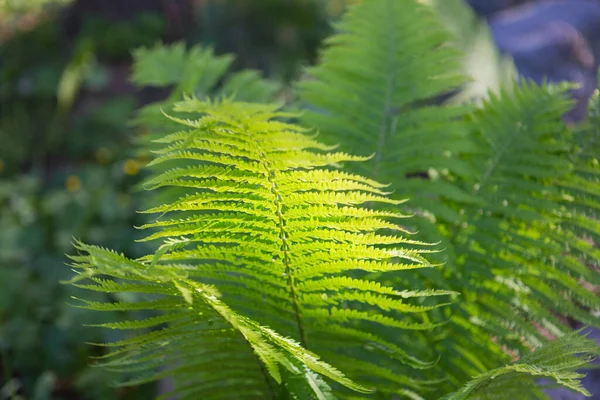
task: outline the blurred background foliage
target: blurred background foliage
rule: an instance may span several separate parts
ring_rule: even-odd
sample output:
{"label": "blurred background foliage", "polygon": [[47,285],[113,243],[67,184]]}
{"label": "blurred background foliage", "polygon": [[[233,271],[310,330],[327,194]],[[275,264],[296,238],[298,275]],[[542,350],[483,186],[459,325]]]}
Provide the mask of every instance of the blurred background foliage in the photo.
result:
{"label": "blurred background foliage", "polygon": [[[0,360],[0,399],[149,399],[154,388],[111,389],[109,375],[90,366],[90,357],[98,355],[98,349],[84,342],[108,342],[107,332],[82,326],[101,323],[99,313],[88,313],[68,305],[73,289],[58,282],[71,273],[64,265],[73,238],[115,249],[135,258],[142,249],[140,245],[130,246],[138,236],[133,226],[142,223],[137,211],[144,200],[135,189],[148,155],[137,153],[135,144],[148,132],[161,130],[135,119],[137,109],[147,118],[158,111],[153,101],[170,101],[166,96],[174,84],[180,93],[189,90],[180,77],[154,76],[151,71],[131,78],[133,53],[140,48],[151,48],[157,43],[181,42],[162,57],[170,70],[184,67],[194,59],[183,59],[184,46],[201,45],[193,57],[220,55],[225,67],[214,66],[214,80],[202,88],[201,96],[216,92],[230,94],[241,86],[251,99],[289,98],[290,82],[302,75],[302,68],[317,61],[320,41],[332,31],[332,23],[353,0],[0,0]],[[479,59],[489,60],[489,37],[483,31],[477,44],[472,41],[474,31],[485,30],[461,2],[428,0],[444,15],[457,34],[458,44],[468,50],[479,49],[485,55]],[[506,79],[494,60],[483,81]],[[469,96],[478,97],[485,88],[475,85]],[[258,70],[235,75],[248,68]],[[144,50],[138,50],[137,56],[144,58]],[[270,80],[258,80],[259,74]]]}
{"label": "blurred background foliage", "polygon": [[[100,316],[68,306],[74,290],[58,282],[70,274],[63,254],[71,252],[72,238],[113,248],[135,257],[142,247],[131,245],[138,236],[133,226],[141,223],[136,212],[143,200],[134,189],[140,178],[140,167],[147,162],[135,149],[135,143],[149,127],[133,123],[136,109],[165,97],[171,82],[140,89],[130,78],[133,50],[161,42],[212,47],[216,54],[234,53],[236,57],[227,58],[229,73],[248,68],[257,69],[272,79],[267,86],[255,86],[254,97],[269,96],[298,76],[303,66],[315,62],[320,41],[331,30],[329,22],[346,7],[343,1],[294,0],[290,1],[197,0],[193,1],[117,0],[91,1],[0,0],[0,358],[0,399],[145,399],[152,398],[153,388],[114,389],[110,385],[112,378],[102,370],[90,367],[90,357],[99,355],[98,349],[84,342],[107,342],[106,332],[82,325],[101,323]],[[253,80],[252,76],[237,77],[235,84]],[[140,85],[153,78],[141,76]]]}

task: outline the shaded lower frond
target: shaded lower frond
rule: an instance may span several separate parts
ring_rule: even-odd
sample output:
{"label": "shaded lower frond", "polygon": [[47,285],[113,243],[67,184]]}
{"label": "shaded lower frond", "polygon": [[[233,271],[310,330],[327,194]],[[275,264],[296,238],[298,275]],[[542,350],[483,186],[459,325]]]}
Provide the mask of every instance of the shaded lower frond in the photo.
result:
{"label": "shaded lower frond", "polygon": [[[589,285],[598,282],[599,274],[586,263],[585,258],[597,253],[593,246],[582,241],[577,232],[569,228],[573,214],[564,200],[567,191],[559,182],[568,182],[575,187],[580,185],[572,178],[575,165],[568,160],[574,143],[572,134],[560,119],[569,106],[562,90],[525,83],[509,92],[504,90],[499,96],[493,95],[473,117],[474,138],[481,150],[469,160],[481,173],[475,180],[459,182],[478,198],[478,202],[447,202],[448,207],[462,211],[466,217],[463,224],[444,228],[445,243],[452,249],[449,260],[454,274],[445,277],[433,277],[440,287],[460,291],[465,299],[449,327],[451,331],[442,348],[452,348],[452,341],[460,343],[459,348],[472,355],[462,367],[454,370],[457,383],[473,374],[473,367],[481,372],[508,359],[507,352],[522,354],[531,347],[541,345],[547,337],[559,336],[571,330],[563,317],[567,316],[584,324],[598,326],[600,321],[593,311],[600,309],[600,298],[589,290]],[[470,340],[456,339],[452,332],[457,329],[465,330]],[[450,368],[442,356],[441,366]],[[597,226],[597,222],[589,219],[588,224]]]}
{"label": "shaded lower frond", "polygon": [[551,342],[547,342],[529,354],[523,356],[517,361],[500,368],[486,372],[475,377],[457,392],[444,396],[442,400],[472,400],[493,398],[498,400],[527,399],[547,399],[539,384],[540,377],[549,380],[561,386],[580,393],[586,396],[590,396],[589,392],[581,386],[580,379],[585,376],[577,370],[585,366],[600,352],[595,342],[580,335],[581,332],[573,332]]}

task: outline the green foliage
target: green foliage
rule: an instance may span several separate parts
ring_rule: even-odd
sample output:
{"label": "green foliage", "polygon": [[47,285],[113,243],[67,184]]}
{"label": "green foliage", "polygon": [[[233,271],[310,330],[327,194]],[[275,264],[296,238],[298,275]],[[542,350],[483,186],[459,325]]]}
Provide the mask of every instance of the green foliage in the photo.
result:
{"label": "green foliage", "polygon": [[597,343],[580,335],[581,332],[573,332],[554,341],[549,342],[517,361],[506,366],[489,371],[475,377],[457,392],[444,397],[443,400],[490,399],[506,399],[523,398],[526,392],[528,399],[546,399],[535,381],[541,377],[550,379],[558,384],[588,397],[592,395],[583,387],[579,381],[584,375],[576,371],[592,360],[592,356],[600,354]]}
{"label": "green foliage", "polygon": [[[148,388],[139,387],[122,394],[110,385],[111,376],[106,371],[89,367],[89,360],[98,351],[85,343],[119,339],[113,334],[91,330],[82,326],[128,317],[124,312],[98,316],[66,305],[77,289],[60,285],[59,281],[68,277],[70,273],[64,266],[64,254],[70,250],[73,237],[114,248],[133,256],[139,255],[144,249],[133,243],[138,236],[132,226],[142,223],[134,211],[140,207],[130,189],[137,179],[135,168],[139,161],[130,158],[131,133],[126,124],[136,106],[135,97],[125,94],[111,98],[106,84],[107,66],[76,53],[72,57],[65,49],[67,44],[61,34],[62,25],[51,19],[54,14],[48,14],[28,31],[15,34],[0,44],[0,199],[0,382],[0,395],[16,399],[69,398],[84,393],[88,399],[105,399],[123,395],[126,399],[148,398]],[[100,302],[106,296],[97,293],[88,299]]]}
{"label": "green foliage", "polygon": [[299,84],[299,92],[311,109],[302,120],[309,126],[317,126],[330,144],[338,142],[376,156],[360,172],[389,183],[399,197],[412,199],[409,205],[419,217],[406,222],[420,231],[421,240],[442,241],[444,269],[423,270],[422,278],[412,281],[414,287],[433,287],[461,292],[464,302],[460,302],[450,324],[438,330],[431,343],[442,356],[438,368],[449,378],[441,387],[453,391],[470,377],[508,361],[507,349],[518,354],[540,345],[546,335],[560,336],[571,329],[558,316],[568,316],[583,323],[598,326],[600,321],[591,311],[600,309],[600,298],[588,289],[599,282],[597,263],[600,255],[593,243],[598,243],[598,167],[591,145],[580,146],[573,132],[564,126],[560,118],[570,107],[563,89],[540,87],[527,83],[491,96],[481,107],[431,106],[431,97],[441,99],[463,82],[452,73],[459,70],[460,53],[451,48],[452,38],[428,8],[413,1],[372,0],[353,7],[338,25],[338,33],[328,40],[321,64],[309,71],[311,78]]}
{"label": "green foliage", "polygon": [[236,53],[237,64],[249,68],[256,68],[264,71],[271,77],[289,82],[301,73],[301,67],[315,62],[319,45],[322,39],[330,33],[329,18],[327,7],[329,0],[265,0],[248,2],[244,0],[215,0],[202,2],[198,11],[202,22],[196,33],[203,43],[211,44],[219,53]]}
{"label": "green foliage", "polygon": [[182,42],[174,45],[166,46],[158,45],[150,49],[143,48],[134,51],[134,65],[132,77],[133,82],[140,87],[146,86],[164,88],[171,88],[169,97],[163,101],[153,103],[142,108],[135,120],[136,125],[152,132],[166,133],[171,129],[177,129],[176,125],[163,118],[162,110],[170,110],[175,102],[180,100],[182,95],[192,95],[200,99],[210,96],[233,96],[240,101],[272,101],[281,88],[277,83],[263,79],[257,71],[247,70],[233,73],[225,77],[226,72],[231,68],[234,59],[232,55],[216,56],[211,48],[203,48],[199,46],[195,46],[188,50]]}
{"label": "green foliage", "polygon": [[[172,203],[155,207],[145,212],[161,214],[160,219],[141,228],[154,230],[143,241],[160,241],[155,252],[131,261],[104,250],[78,244],[84,255],[72,257],[83,274],[75,279],[92,278],[93,284],[79,287],[102,292],[115,293],[126,291],[175,296],[165,300],[153,299],[136,303],[90,304],[86,307],[102,311],[152,309],[166,310],[170,313],[144,320],[105,324],[107,328],[125,329],[146,328],[170,323],[166,331],[152,332],[117,344],[119,348],[107,356],[107,366],[141,371],[160,366],[171,370],[187,396],[239,393],[230,378],[233,374],[244,379],[262,399],[271,390],[249,348],[242,354],[243,346],[249,343],[274,379],[281,380],[275,361],[283,363],[275,346],[293,354],[302,364],[355,390],[364,390],[324,364],[317,364],[311,353],[274,332],[294,339],[344,371],[362,386],[396,388],[400,385],[419,387],[419,383],[392,372],[404,363],[422,369],[431,365],[408,354],[399,345],[407,338],[394,338],[397,329],[420,330],[432,328],[438,324],[425,315],[439,306],[426,301],[429,296],[451,296],[449,291],[413,291],[408,288],[393,288],[369,277],[402,271],[431,267],[416,247],[426,245],[405,237],[407,231],[390,220],[404,215],[358,206],[363,203],[401,203],[384,197],[383,186],[368,179],[329,168],[340,163],[366,160],[343,153],[333,153],[298,127],[274,119],[290,117],[273,106],[224,101],[215,104],[191,99],[175,104],[175,112],[203,113],[199,120],[170,118],[185,129],[157,140],[164,146],[150,166],[185,159],[189,165],[163,171],[145,183],[151,189],[171,186],[189,188],[189,193]],[[222,361],[222,371],[212,369],[213,356]],[[223,352],[212,353],[220,341],[225,341]],[[127,281],[121,285],[99,276],[105,276]],[[140,381],[169,375],[164,371]],[[257,328],[263,341],[253,342]],[[218,301],[214,287],[223,297]]]}
{"label": "green foliage", "polygon": [[[3,370],[3,385],[14,385],[25,398],[32,398],[32,390],[42,377],[52,375],[57,381],[69,379],[69,386],[63,385],[64,391],[80,390],[93,399],[113,398],[116,390],[110,387],[111,376],[105,371],[88,367],[90,357],[96,355],[96,351],[84,342],[106,341],[116,337],[86,328],[81,324],[96,324],[124,317],[116,313],[105,315],[96,315],[69,306],[70,297],[76,294],[77,289],[58,284],[60,280],[66,279],[72,274],[64,266],[64,253],[70,251],[73,234],[93,243],[102,243],[130,254],[138,254],[141,248],[132,246],[136,236],[130,225],[137,223],[134,211],[138,207],[126,189],[133,183],[122,171],[120,162],[108,166],[88,166],[79,170],[77,176],[69,176],[63,172],[57,173],[46,188],[37,178],[27,175],[12,179],[0,179],[0,350]],[[106,297],[102,294],[90,295],[89,300],[100,301]],[[52,394],[57,386],[51,385],[46,391]],[[65,180],[71,184],[68,189],[64,187]],[[56,391],[55,396],[69,395]],[[14,380],[8,379],[14,373]]]}

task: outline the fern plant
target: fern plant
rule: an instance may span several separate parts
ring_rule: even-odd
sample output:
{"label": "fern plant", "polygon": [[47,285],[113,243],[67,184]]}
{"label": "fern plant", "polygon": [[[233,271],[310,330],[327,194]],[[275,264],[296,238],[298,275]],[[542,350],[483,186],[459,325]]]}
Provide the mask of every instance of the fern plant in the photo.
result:
{"label": "fern plant", "polygon": [[[159,140],[167,145],[153,163],[159,164],[182,158],[191,161],[189,166],[160,173],[146,183],[151,189],[174,185],[193,190],[176,202],[147,211],[161,213],[160,219],[142,228],[154,230],[145,240],[160,240],[156,251],[135,261],[110,251],[76,242],[80,255],[72,256],[74,268],[79,272],[71,283],[83,289],[115,294],[139,293],[135,301],[103,303],[81,300],[80,307],[101,311],[163,311],[158,315],[137,320],[99,325],[105,328],[143,331],[116,342],[98,344],[111,350],[100,359],[100,365],[131,377],[125,384],[133,385],[170,376],[176,379],[176,390],[162,397],[176,395],[180,398],[334,398],[334,392],[348,399],[375,390],[375,395],[394,394],[420,398],[415,392],[427,392],[427,384],[417,375],[395,375],[393,371],[406,364],[420,372],[432,366],[410,355],[405,349],[414,350],[416,342],[406,343],[406,332],[398,338],[398,329],[417,330],[435,327],[424,315],[437,307],[425,303],[432,296],[453,296],[449,291],[419,291],[390,287],[368,277],[431,266],[418,250],[403,247],[423,244],[391,234],[375,234],[379,230],[404,232],[389,220],[403,215],[356,206],[361,203],[395,202],[381,195],[381,184],[359,176],[321,167],[359,159],[346,154],[311,151],[307,148],[328,150],[296,126],[271,120],[283,114],[276,112],[277,107],[224,102],[217,104],[189,100],[176,104],[177,110],[204,113],[200,120],[177,120],[185,129]],[[569,336],[543,353],[542,357],[504,368],[508,371],[547,376],[584,393],[575,381],[574,369],[589,360],[574,355],[588,355],[597,350],[590,340]],[[476,389],[485,393],[485,378],[503,373],[495,370],[481,377],[454,397]],[[356,384],[307,348],[348,372]],[[559,346],[573,346],[569,363]],[[319,374],[340,384],[333,391]],[[526,386],[533,396],[539,390],[530,383]],[[356,390],[355,396],[344,392],[342,387]],[[363,279],[347,276],[361,271]],[[531,382],[518,375],[516,382]]]}
{"label": "fern plant", "polygon": [[[418,398],[417,392],[427,392],[428,382],[417,376],[395,374],[405,364],[420,372],[434,365],[410,355],[417,342],[407,343],[408,333],[436,327],[426,315],[440,306],[426,303],[433,296],[453,297],[453,292],[440,290],[419,291],[388,286],[379,282],[388,274],[431,267],[419,250],[407,248],[425,245],[398,235],[405,230],[391,221],[404,215],[358,206],[363,203],[399,203],[384,196],[380,184],[360,176],[325,167],[362,158],[334,152],[304,133],[302,128],[272,119],[285,116],[274,106],[228,102],[211,103],[190,99],[176,104],[176,110],[204,114],[199,120],[172,119],[184,129],[158,140],[166,146],[152,164],[184,159],[191,163],[185,168],[169,169],[146,182],[150,189],[172,186],[187,188],[192,192],[177,201],[147,211],[161,214],[158,220],[141,228],[153,230],[144,240],[160,242],[155,252],[134,261],[108,250],[76,242],[79,255],[71,256],[77,274],[70,283],[83,289],[115,294],[137,293],[135,300],[101,303],[80,299],[79,307],[100,311],[162,311],[142,319],[99,325],[110,329],[141,331],[116,342],[97,345],[109,348],[98,364],[129,377],[124,385],[134,385],[170,376],[176,380],[176,389],[162,398],[261,398],[330,399],[392,394]],[[504,367],[509,372],[548,376],[578,391],[574,369],[585,363],[596,349],[591,341],[577,337],[568,337],[520,364]],[[477,390],[485,392],[485,378],[505,373],[503,369],[488,372],[449,399]],[[526,386],[533,396],[538,390],[527,377],[518,376],[513,381]],[[320,376],[326,377],[339,384],[332,389]],[[347,372],[352,380],[318,356]],[[574,347],[570,352],[555,350],[559,346]]]}
{"label": "fern plant", "polygon": [[461,56],[448,44],[453,40],[431,9],[416,1],[366,0],[349,11],[338,26],[338,33],[328,40],[321,64],[309,71],[311,78],[299,84],[299,93],[312,110],[302,119],[307,126],[318,126],[326,141],[377,153],[369,164],[364,164],[359,172],[391,184],[398,196],[411,198],[414,212],[421,216],[410,221],[424,239],[441,242],[446,250],[439,259],[447,268],[424,271],[421,278],[410,282],[415,287],[432,287],[461,292],[463,296],[450,323],[431,336],[431,343],[441,354],[440,368],[448,375],[443,391],[459,387],[470,377],[510,360],[509,354],[524,354],[529,348],[539,346],[547,336],[558,337],[571,330],[558,315],[564,315],[597,327],[600,321],[591,311],[600,309],[600,299],[583,286],[598,285],[600,275],[587,263],[597,264],[599,252],[587,238],[597,240],[598,220],[597,162],[583,160],[573,133],[560,120],[570,105],[563,90],[529,84],[504,89],[500,95],[492,95],[481,107],[448,105],[430,106],[432,97],[443,98],[444,94],[459,87],[463,81],[454,75]]}

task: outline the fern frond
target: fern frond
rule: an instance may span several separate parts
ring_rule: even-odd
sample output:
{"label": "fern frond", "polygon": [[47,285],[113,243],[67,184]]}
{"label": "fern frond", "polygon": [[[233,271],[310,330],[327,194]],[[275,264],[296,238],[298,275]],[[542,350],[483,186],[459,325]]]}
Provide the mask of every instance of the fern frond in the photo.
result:
{"label": "fern frond", "polygon": [[[181,395],[185,398],[194,398],[201,394],[205,399],[214,396],[208,390],[218,390],[219,396],[237,398],[240,388],[249,388],[247,398],[265,398],[274,397],[277,389],[271,386],[262,364],[277,383],[282,383],[282,368],[299,387],[305,386],[313,398],[325,398],[321,393],[327,385],[322,381],[318,387],[314,383],[320,380],[315,372],[330,378],[349,388],[363,392],[367,390],[344,377],[341,373],[295,342],[236,313],[219,299],[220,295],[214,287],[186,278],[186,273],[173,268],[154,268],[101,248],[77,242],[75,246],[80,253],[73,267],[81,271],[70,283],[74,284],[80,280],[103,276],[136,283],[136,285],[117,285],[103,288],[104,292],[117,294],[127,290],[169,296],[149,301],[103,303],[83,301],[83,308],[99,311],[121,311],[158,310],[170,312],[156,317],[94,325],[100,327],[122,330],[137,330],[155,327],[164,327],[115,343],[102,345],[117,348],[98,359],[98,365],[113,371],[134,375],[124,385],[135,385],[174,375],[178,384],[177,390],[169,395]],[[216,362],[227,366],[227,370],[217,374],[211,370],[211,364]],[[149,286],[160,286],[162,290],[143,290]]]}
{"label": "fern frond", "polygon": [[[392,188],[401,197],[408,192],[403,185],[397,185],[398,177],[408,174],[427,172],[428,168],[445,168],[462,175],[473,173],[458,161],[451,166],[446,162],[449,158],[448,153],[464,148],[465,133],[457,119],[466,111],[460,107],[431,107],[433,99],[455,90],[466,80],[454,71],[460,71],[461,53],[447,44],[450,38],[431,8],[416,1],[375,0],[362,2],[351,9],[336,27],[339,33],[326,40],[321,64],[308,70],[310,78],[299,83],[299,93],[302,99],[310,104],[312,110],[305,113],[303,120],[307,125],[318,127],[321,137],[329,143],[341,143],[344,149],[360,149],[366,154],[375,154],[370,162],[355,165],[357,172],[376,171],[378,180],[393,183]],[[421,204],[421,196],[412,190],[409,195],[415,204]]]}
{"label": "fern frond", "polygon": [[[150,232],[143,240],[156,244],[157,252],[132,260],[78,243],[82,256],[73,256],[77,268],[85,270],[81,277],[93,280],[91,285],[74,284],[87,289],[116,293],[127,291],[169,296],[167,300],[152,298],[131,304],[131,309],[165,310],[161,316],[104,326],[115,329],[132,329],[167,324],[166,334],[143,333],[138,340],[120,342],[115,349],[116,362],[109,361],[109,368],[146,370],[143,380],[174,374],[180,394],[191,397],[232,383],[235,376],[265,398],[270,398],[255,355],[265,364],[270,375],[279,380],[283,369],[304,371],[301,379],[309,379],[308,385],[328,396],[314,374],[320,374],[342,384],[332,387],[338,393],[344,386],[356,390],[374,389],[399,391],[398,383],[414,390],[427,384],[409,375],[413,369],[431,368],[435,361],[426,345],[421,332],[441,325],[448,317],[427,315],[453,301],[454,291],[416,290],[408,285],[389,285],[385,276],[410,270],[433,267],[425,257],[432,245],[408,238],[409,232],[393,220],[407,216],[394,212],[373,210],[376,204],[398,205],[404,201],[388,199],[378,182],[336,169],[339,164],[365,160],[342,152],[329,152],[297,126],[276,120],[289,117],[275,106],[240,103],[228,101],[202,102],[192,97],[175,105],[175,111],[202,114],[201,119],[172,118],[183,130],[157,141],[164,146],[152,163],[163,168],[145,184],[152,189],[170,185],[183,192],[178,200],[144,211],[161,215],[140,228]],[[123,310],[129,307],[121,303],[104,305],[86,302],[81,306],[96,310]],[[224,366],[222,382],[210,365],[218,360]],[[317,358],[315,354],[349,374],[349,379]],[[248,377],[237,374],[244,364],[250,364]],[[156,365],[173,365],[156,376]],[[100,278],[99,274],[127,282],[123,284]],[[434,296],[447,298],[442,303],[428,300]],[[254,351],[242,350],[245,338]],[[160,355],[162,347],[168,347],[169,356]]]}
{"label": "fern frond", "polygon": [[[372,293],[374,286],[360,278],[335,287],[332,279],[349,271],[384,272],[426,267],[428,263],[418,252],[389,246],[423,244],[397,235],[377,235],[370,233],[394,224],[376,214],[350,212],[363,203],[398,203],[378,194],[380,185],[355,175],[319,169],[324,166],[363,160],[343,153],[317,153],[307,151],[315,140],[299,133],[297,127],[277,122],[272,127],[269,120],[283,115],[269,106],[251,106],[244,104],[210,104],[191,99],[174,106],[179,111],[202,111],[207,114],[186,138],[180,137],[171,151],[155,159],[155,165],[179,159],[209,161],[220,169],[221,180],[213,180],[213,173],[197,167],[190,176],[180,169],[177,185],[182,186],[185,179],[202,192],[184,197],[172,204],[152,208],[150,212],[175,212],[175,219],[149,224],[144,228],[161,228],[160,232],[148,236],[149,240],[162,239],[166,253],[159,259],[164,262],[191,260],[196,252],[204,259],[232,263],[229,272],[222,263],[217,274],[208,270],[203,274],[222,290],[229,304],[240,304],[240,311],[277,330],[298,338],[300,342],[320,352],[318,334],[312,339],[310,329],[328,319],[334,326],[361,320],[390,328],[423,329],[433,325],[421,319],[400,321],[398,312],[414,311],[418,314],[435,307],[410,305],[391,299],[383,288],[379,294]],[[237,141],[217,149],[204,147],[204,137],[229,137]],[[188,214],[207,209],[219,220],[182,219],[178,213]],[[313,180],[326,178],[335,185],[314,188]],[[222,246],[236,246],[236,261],[230,259]],[[373,316],[365,310],[373,306],[390,314]],[[276,306],[269,302],[257,309],[262,299],[272,297],[280,303]],[[315,218],[312,212],[316,205],[328,213]],[[230,168],[237,174],[233,178],[221,171]],[[282,314],[297,320],[294,328]],[[213,247],[194,248],[203,244],[221,243]],[[351,304],[361,304],[360,309],[348,310]],[[350,211],[343,214],[343,221],[338,215],[345,207]],[[263,266],[266,262],[271,272],[266,275]],[[270,312],[281,317],[270,320]],[[262,293],[257,293],[256,284],[263,288]],[[342,345],[339,353],[350,351]],[[404,264],[393,261],[404,257]],[[322,279],[329,279],[329,284],[324,285]]]}
{"label": "fern frond", "polygon": [[[454,253],[462,255],[451,260],[456,276],[449,277],[447,289],[460,290],[469,304],[461,304],[463,310],[454,319],[454,326],[470,327],[470,344],[458,339],[476,358],[479,351],[473,343],[483,347],[498,344],[519,353],[544,342],[546,335],[560,336],[571,330],[558,316],[568,316],[585,324],[598,326],[600,321],[593,311],[600,309],[600,299],[585,286],[599,281],[599,275],[586,264],[584,255],[594,254],[591,246],[582,246],[575,230],[571,229],[573,212],[563,200],[565,196],[577,197],[576,191],[569,191],[560,183],[569,182],[574,187],[581,186],[572,178],[575,165],[568,159],[574,143],[572,134],[561,121],[561,116],[570,108],[564,92],[561,88],[539,87],[533,84],[523,84],[509,93],[505,91],[498,96],[492,95],[479,112],[472,117],[476,129],[473,138],[480,143],[480,152],[469,160],[481,173],[478,179],[457,181],[480,199],[479,203],[447,203],[453,209],[462,209],[467,217],[464,225],[448,227],[447,237]],[[498,363],[505,357],[504,351],[489,352],[488,359]],[[598,221],[588,220],[589,225],[598,227]],[[466,284],[463,277],[470,277]]]}
{"label": "fern frond", "polygon": [[573,332],[554,341],[548,342],[515,362],[479,375],[475,377],[457,392],[444,396],[442,400],[471,400],[492,398],[497,400],[521,398],[534,399],[547,399],[536,382],[539,378],[545,378],[553,381],[557,384],[587,396],[591,396],[589,392],[581,386],[580,379],[586,375],[576,371],[584,366],[600,353],[598,348],[594,341],[581,336],[579,332]]}
{"label": "fern frond", "polygon": [[184,95],[193,95],[199,98],[204,98],[208,96],[225,97],[234,97],[241,101],[270,101],[274,100],[281,87],[278,83],[262,78],[257,71],[250,70],[228,73],[234,60],[234,55],[215,55],[211,48],[203,48],[197,45],[187,50],[184,43],[177,43],[170,45],[157,44],[154,48],[142,48],[135,51],[133,55],[134,62],[132,77],[133,82],[139,87],[173,87],[167,99],[142,107],[134,121],[135,125],[150,131],[167,132],[178,127],[162,116],[162,110],[170,110],[173,104]]}
{"label": "fern frond", "polygon": [[[469,272],[482,268],[476,264],[485,261],[493,270],[499,285],[489,285],[489,289],[497,291],[511,282],[516,283],[510,291],[515,294],[511,302],[527,316],[543,324],[554,324],[544,318],[541,309],[546,309],[575,318],[587,324],[598,325],[600,321],[583,308],[600,308],[600,299],[581,286],[582,281],[597,281],[599,276],[588,268],[579,256],[580,251],[574,248],[578,240],[573,231],[565,230],[570,219],[571,211],[560,202],[566,191],[561,188],[561,181],[577,185],[571,177],[575,166],[568,160],[573,140],[572,133],[565,128],[560,118],[569,105],[563,91],[523,84],[513,95],[504,94],[503,98],[492,98],[474,121],[480,128],[481,136],[489,150],[479,160],[473,159],[483,172],[481,179],[476,184],[476,191],[485,201],[482,217],[471,219],[469,228],[456,236],[458,243],[462,235],[469,235],[472,244],[465,248],[468,258],[465,266]],[[598,221],[589,224],[598,226]]]}

